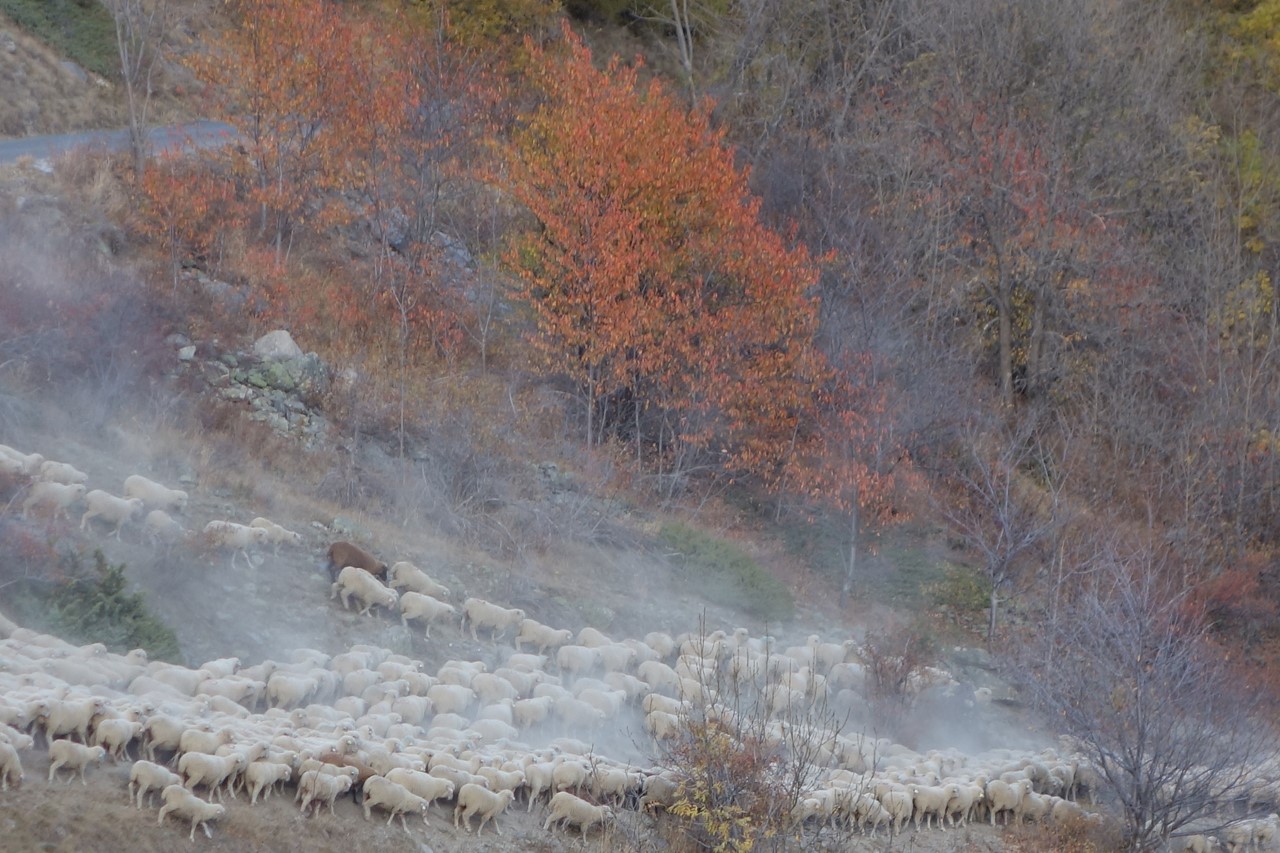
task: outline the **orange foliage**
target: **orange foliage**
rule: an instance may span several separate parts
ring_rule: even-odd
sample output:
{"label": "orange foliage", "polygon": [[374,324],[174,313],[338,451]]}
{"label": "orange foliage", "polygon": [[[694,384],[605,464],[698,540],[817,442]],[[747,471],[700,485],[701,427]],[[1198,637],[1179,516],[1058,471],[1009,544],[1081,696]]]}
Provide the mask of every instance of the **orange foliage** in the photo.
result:
{"label": "orange foliage", "polygon": [[139,184],[141,197],[137,212],[138,225],[144,232],[154,237],[169,256],[175,288],[180,264],[189,257],[207,257],[230,221],[236,217],[234,186],[218,178],[201,164],[182,157],[164,157],[146,169]]}
{"label": "orange foliage", "polygon": [[712,128],[706,104],[690,112],[657,81],[641,86],[637,71],[613,58],[602,71],[594,67],[589,49],[566,28],[564,50],[554,54],[528,42],[532,76],[544,102],[524,118],[492,179],[531,211],[539,227],[516,242],[506,256],[536,317],[539,333],[533,341],[550,371],[569,373],[586,394],[588,442],[605,432],[596,420],[610,401],[632,405],[638,447],[718,449],[731,469],[770,469],[780,451],[778,438],[791,433],[811,402],[808,383],[821,369],[812,341],[817,323],[816,304],[809,294],[819,274],[808,253],[760,224],[758,200],[749,195],[746,172],[737,168],[722,131]]}

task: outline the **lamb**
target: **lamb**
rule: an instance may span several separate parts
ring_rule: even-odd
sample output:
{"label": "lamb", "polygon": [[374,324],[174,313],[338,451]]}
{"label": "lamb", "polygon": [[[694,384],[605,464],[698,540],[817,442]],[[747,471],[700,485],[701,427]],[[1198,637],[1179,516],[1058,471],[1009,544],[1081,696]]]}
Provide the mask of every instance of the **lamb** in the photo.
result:
{"label": "lamb", "polygon": [[469,598],[464,602],[462,623],[464,628],[469,621],[474,642],[478,642],[477,627],[488,628],[492,630],[492,638],[495,642],[498,637],[505,633],[506,629],[520,624],[527,617],[522,609],[507,609],[478,598]]}
{"label": "lamb", "polygon": [[409,619],[421,619],[426,621],[425,637],[430,640],[430,626],[432,622],[437,621],[447,616],[456,617],[457,611],[453,606],[429,595],[410,590],[400,593],[399,603],[402,623],[407,630]]}
{"label": "lamb", "polygon": [[400,561],[391,565],[388,571],[388,577],[392,588],[403,589],[429,596],[444,601],[451,597],[449,589],[433,579],[413,564],[405,561]]}
{"label": "lamb", "polygon": [[268,532],[267,540],[273,547],[273,554],[278,556],[280,544],[303,546],[303,537],[298,533],[291,531],[276,523],[263,517],[256,517],[250,523],[250,527],[263,529]]}
{"label": "lamb", "polygon": [[389,812],[387,823],[388,827],[396,816],[400,817],[404,831],[409,832],[404,814],[412,811],[421,815],[425,825],[430,825],[427,819],[428,801],[410,791],[405,787],[382,776],[372,776],[364,785],[363,811],[366,820],[370,820],[372,807],[376,806]]}
{"label": "lamb", "polygon": [[354,566],[346,566],[339,572],[337,580],[331,585],[331,599],[337,599],[340,594],[345,609],[349,609],[352,596],[363,606],[359,611],[362,615],[371,615],[372,606],[380,605],[390,610],[396,606],[399,596],[397,592],[385,586],[372,575],[360,567]]}
{"label": "lamb", "polygon": [[300,778],[298,790],[301,797],[301,811],[306,814],[310,805],[315,804],[313,812],[317,812],[322,804],[327,804],[331,814],[334,814],[334,803],[337,797],[353,788],[354,783],[352,774],[335,775],[317,770],[307,770]]}
{"label": "lamb", "polygon": [[169,545],[182,540],[186,534],[186,530],[164,510],[154,509],[147,514],[143,521],[143,538],[153,547],[162,544]]}
{"label": "lamb", "polygon": [[60,516],[69,521],[70,517],[68,511],[69,507],[85,496],[86,488],[83,484],[64,484],[52,482],[37,482],[32,485],[22,507],[22,515],[24,519],[28,517],[29,512],[33,507],[49,506],[53,508],[52,517]]}
{"label": "lamb", "polygon": [[178,763],[178,770],[184,779],[184,785],[191,790],[202,784],[208,787],[211,795],[221,800],[221,789],[224,784],[229,788],[236,775],[246,768],[248,762],[243,755],[211,755],[206,753],[190,752],[182,755]]}
{"label": "lamb", "polygon": [[327,552],[328,561],[326,567],[332,582],[336,582],[342,569],[348,566],[357,566],[377,578],[386,578],[388,571],[387,564],[379,560],[368,552],[351,542],[341,541],[332,544]]}
{"label": "lamb", "polygon": [[134,720],[112,718],[99,721],[92,738],[93,744],[103,746],[114,761],[119,761],[122,757],[126,760],[131,760],[128,747],[132,741],[140,737],[143,729],[143,723]]}
{"label": "lamb", "polygon": [[553,823],[566,826],[571,824],[578,826],[585,841],[588,828],[597,824],[603,827],[608,822],[614,819],[614,811],[609,805],[594,805],[566,791],[561,791],[552,796],[550,803],[550,812],[543,826],[544,830],[549,830]]}
{"label": "lamb", "polygon": [[149,807],[152,791],[161,791],[171,785],[181,785],[181,776],[160,765],[144,760],[133,762],[130,773],[129,792],[130,802],[134,800],[136,790],[136,808],[140,811],[143,807],[144,794]]}
{"label": "lamb", "polygon": [[20,788],[24,779],[21,762],[16,748],[8,742],[0,742],[0,791],[8,791],[11,783],[15,789]]}
{"label": "lamb", "polygon": [[189,497],[187,492],[179,489],[172,489],[140,475],[135,474],[126,478],[123,485],[123,497],[128,498],[136,498],[141,500],[150,508],[176,512],[185,512]]}
{"label": "lamb", "polygon": [[38,470],[37,477],[40,481],[59,483],[67,485],[84,484],[89,476],[68,464],[49,460],[41,463]]}
{"label": "lamb", "polygon": [[513,644],[520,651],[525,643],[536,646],[539,654],[544,654],[548,648],[557,648],[566,644],[573,638],[572,632],[566,629],[555,629],[531,619],[525,618],[519,624],[519,628]]}
{"label": "lamb", "polygon": [[251,804],[256,804],[259,793],[263,793],[264,800],[269,797],[275,786],[281,783],[290,781],[293,769],[290,764],[268,761],[256,761],[247,765],[244,769],[243,778],[245,785],[251,796]]}
{"label": "lamb", "polygon": [[259,547],[265,545],[268,539],[268,531],[261,528],[255,528],[223,520],[209,521],[202,533],[210,547],[227,549],[231,551],[231,569],[235,568],[237,555],[243,554],[248,567],[251,571],[254,567],[248,552],[251,547]]}
{"label": "lamb", "polygon": [[16,462],[20,473],[28,475],[36,475],[45,460],[40,453],[25,454],[9,446],[0,444],[0,457],[6,457]]}
{"label": "lamb", "polygon": [[467,783],[459,789],[454,815],[455,828],[459,826],[460,819],[465,820],[467,832],[471,831],[471,815],[480,815],[480,820],[477,835],[481,833],[486,823],[493,819],[496,833],[501,835],[500,828],[496,819],[509,805],[514,800],[515,792],[508,790],[493,792],[476,783]]}
{"label": "lamb", "polygon": [[64,767],[72,771],[72,779],[78,770],[83,785],[87,785],[85,778],[85,768],[91,764],[100,766],[107,751],[101,746],[87,746],[63,739],[50,741],[49,750],[50,764],[48,780],[51,784],[57,777],[57,771]]}
{"label": "lamb", "polygon": [[226,811],[223,805],[210,803],[200,799],[181,785],[168,785],[162,792],[164,804],[159,813],[157,824],[161,825],[167,815],[172,814],[181,819],[191,818],[191,831],[188,839],[194,842],[194,833],[197,826],[201,827],[208,838],[212,838],[212,833],[208,825],[210,821],[218,820],[225,816]]}

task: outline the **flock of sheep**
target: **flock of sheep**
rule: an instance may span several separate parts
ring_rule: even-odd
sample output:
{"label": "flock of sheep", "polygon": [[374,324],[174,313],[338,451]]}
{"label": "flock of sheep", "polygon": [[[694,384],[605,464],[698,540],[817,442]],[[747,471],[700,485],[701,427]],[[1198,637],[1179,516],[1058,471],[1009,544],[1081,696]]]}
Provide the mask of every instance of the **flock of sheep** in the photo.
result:
{"label": "flock of sheep", "polygon": [[[796,833],[942,831],[977,821],[994,824],[1100,819],[1077,804],[1101,783],[1097,773],[1075,752],[999,749],[972,755],[953,749],[923,753],[837,725],[866,707],[864,652],[854,641],[824,642],[816,635],[789,649],[741,629],[675,637],[658,632],[618,641],[589,626],[575,633],[529,619],[524,611],[471,597],[454,607],[452,591],[409,562],[387,564],[350,542],[337,542],[327,550],[332,598],[367,615],[380,606],[404,624],[449,622],[486,646],[488,661],[449,660],[430,675],[420,660],[367,644],[336,655],[300,648],[287,659],[242,666],[238,658],[213,659],[196,668],[150,661],[141,649],[119,656],[97,644],[83,647],[0,622],[0,791],[23,784],[22,753],[43,744],[48,751],[50,784],[69,772],[73,779],[107,759],[132,762],[127,796],[139,811],[160,793],[159,823],[172,816],[211,836],[210,823],[228,817],[228,801],[247,791],[249,808],[289,785],[302,812],[316,817],[343,795],[360,796],[366,820],[376,808],[409,832],[408,814],[427,819],[437,804],[451,804],[454,826],[481,832],[516,802],[547,809],[543,828],[607,829],[624,809],[650,816],[677,803],[685,777],[661,758],[698,722],[713,722],[732,733],[744,708],[763,720],[765,735],[780,755],[795,754],[801,739],[815,770],[788,817]],[[86,476],[67,465],[0,446],[0,470],[33,478],[22,511],[48,507],[64,516],[79,499],[86,502],[81,527],[98,518],[118,531],[141,516],[147,537],[170,542],[181,529],[168,513],[184,511],[188,495],[135,475],[125,480],[123,497],[85,489]],[[301,542],[300,536],[262,518],[249,526],[213,521],[205,529],[210,541],[231,550],[232,565],[251,548]],[[1194,835],[1179,842],[1191,851],[1263,849],[1274,843],[1280,818],[1273,816],[1231,825],[1222,840]],[[908,686],[917,693],[954,691],[958,686],[946,670],[923,668]],[[635,732],[625,759],[597,747],[609,732]],[[979,688],[968,702],[981,711],[991,692]]]}

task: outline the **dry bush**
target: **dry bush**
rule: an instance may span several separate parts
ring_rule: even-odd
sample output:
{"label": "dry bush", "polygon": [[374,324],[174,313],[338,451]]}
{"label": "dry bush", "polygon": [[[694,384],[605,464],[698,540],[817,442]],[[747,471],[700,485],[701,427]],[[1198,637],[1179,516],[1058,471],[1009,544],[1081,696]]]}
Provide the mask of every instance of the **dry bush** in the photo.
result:
{"label": "dry bush", "polygon": [[1001,841],[1006,853],[1108,853],[1125,849],[1123,833],[1118,825],[1110,821],[1099,821],[1079,816],[1061,823],[1025,824],[1007,828],[1001,835]]}
{"label": "dry bush", "polygon": [[901,626],[867,634],[862,648],[863,662],[867,670],[867,691],[873,724],[879,730],[894,732],[903,724],[918,695],[914,682],[926,668],[936,661],[937,651],[932,640],[919,624]]}

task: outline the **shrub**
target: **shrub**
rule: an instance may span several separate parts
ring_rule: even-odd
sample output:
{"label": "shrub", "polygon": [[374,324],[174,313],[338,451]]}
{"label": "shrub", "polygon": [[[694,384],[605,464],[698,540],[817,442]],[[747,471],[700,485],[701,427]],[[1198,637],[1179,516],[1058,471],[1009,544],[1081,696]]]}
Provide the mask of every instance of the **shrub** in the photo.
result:
{"label": "shrub", "polygon": [[125,564],[109,564],[100,549],[93,553],[93,574],[72,579],[55,588],[47,599],[53,630],[71,642],[102,642],[113,651],[126,652],[135,648],[144,648],[151,658],[177,662],[182,659],[175,633],[147,609],[142,593],[126,593]]}
{"label": "shrub", "polygon": [[734,544],[682,523],[664,525],[659,536],[674,552],[674,561],[681,569],[681,579],[702,596],[722,604],[740,608],[755,616],[771,622],[788,620],[794,613],[794,599],[787,587]]}

